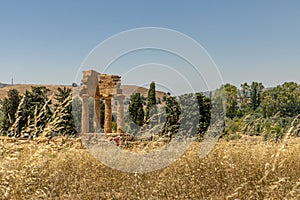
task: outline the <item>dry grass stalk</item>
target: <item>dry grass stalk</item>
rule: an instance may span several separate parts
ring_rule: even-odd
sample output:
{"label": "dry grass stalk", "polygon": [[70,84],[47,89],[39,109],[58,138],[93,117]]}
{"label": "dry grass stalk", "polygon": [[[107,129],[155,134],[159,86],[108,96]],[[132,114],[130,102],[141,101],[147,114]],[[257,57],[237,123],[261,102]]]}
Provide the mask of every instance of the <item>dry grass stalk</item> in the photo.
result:
{"label": "dry grass stalk", "polygon": [[61,129],[65,128],[61,126],[62,122],[64,121],[64,117],[68,114],[67,111],[68,105],[69,107],[72,102],[72,97],[70,94],[69,97],[64,100],[64,102],[60,103],[52,115],[52,116],[50,120],[46,125],[44,131],[43,129],[42,137],[47,137],[51,136],[52,133],[60,133]]}
{"label": "dry grass stalk", "polygon": [[265,174],[266,169],[272,169],[272,165],[275,155],[282,144],[262,142],[259,138],[255,141],[243,139],[229,142],[221,140],[207,157],[200,159],[198,154],[201,143],[193,143],[188,151],[174,163],[163,169],[145,174],[134,174],[117,171],[107,167],[94,158],[84,149],[80,149],[79,140],[59,138],[38,143],[38,140],[26,141],[17,140],[13,143],[0,142],[0,199],[227,199],[299,199],[300,171],[299,153],[300,149],[300,142],[298,138],[289,138],[289,145],[279,154],[278,159],[283,161],[281,167],[270,173],[264,181],[260,181]]}

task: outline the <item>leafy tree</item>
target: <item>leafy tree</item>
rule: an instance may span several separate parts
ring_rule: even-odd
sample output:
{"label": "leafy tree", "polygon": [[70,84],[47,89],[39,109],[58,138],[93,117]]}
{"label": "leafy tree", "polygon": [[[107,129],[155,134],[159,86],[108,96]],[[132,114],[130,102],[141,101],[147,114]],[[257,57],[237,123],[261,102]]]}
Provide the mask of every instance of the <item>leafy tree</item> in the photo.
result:
{"label": "leafy tree", "polygon": [[20,103],[21,97],[18,91],[19,90],[13,89],[11,90],[9,90],[7,94],[7,98],[6,96],[1,103],[1,110],[3,115],[2,124],[2,128],[5,134],[8,130],[12,125],[15,121],[15,115],[17,111],[19,103]]}
{"label": "leafy tree", "polygon": [[75,135],[77,132],[76,128],[75,123],[72,112],[72,104],[69,102],[67,101],[72,101],[72,90],[69,88],[63,87],[65,88],[58,88],[58,94],[55,95],[55,100],[59,103],[55,106],[57,110],[60,105],[63,109],[64,115],[61,117],[61,121],[59,125],[61,127],[60,132],[61,135]]}
{"label": "leafy tree", "polygon": [[287,82],[282,85],[278,85],[277,87],[267,90],[263,92],[262,107],[263,113],[265,117],[270,117],[275,115],[279,113],[281,116],[286,117],[293,117],[299,114],[300,112],[300,86],[293,82]]}
{"label": "leafy tree", "polygon": [[222,122],[224,122],[224,118],[225,119],[227,114],[226,110],[227,102],[227,95],[223,84],[220,88],[216,89],[214,93],[210,95],[211,103],[211,120],[210,124],[214,124],[212,125],[215,126]]}
{"label": "leafy tree", "polygon": [[251,85],[246,84],[248,83],[241,84],[241,88],[239,92],[238,93],[239,99],[240,109],[238,112],[238,116],[241,117],[245,114],[251,112],[249,111],[254,111],[260,106],[262,99],[262,94],[264,87],[262,83],[254,82],[253,81]]}
{"label": "leafy tree", "polygon": [[27,98],[27,102],[29,105],[26,109],[25,105],[23,108],[25,111],[28,107],[30,113],[29,114],[30,118],[33,119],[35,114],[35,110],[36,108],[37,112],[41,111],[44,106],[45,106],[44,111],[44,115],[38,125],[44,128],[46,124],[50,118],[52,114],[51,110],[49,106],[51,104],[52,104],[50,99],[49,99],[47,95],[50,90],[47,88],[43,86],[39,86],[41,87],[32,87],[32,90],[30,94],[29,92],[29,98]]}
{"label": "leafy tree", "polygon": [[228,84],[224,85],[224,86],[226,97],[226,117],[232,119],[237,116],[238,112],[238,107],[237,94],[237,90],[236,86],[230,85],[231,84]]}
{"label": "leafy tree", "polygon": [[131,118],[133,122],[139,126],[142,126],[144,123],[144,117],[143,102],[141,98],[140,93],[136,93],[131,96],[129,107],[129,113]]}
{"label": "leafy tree", "polygon": [[189,94],[186,94],[179,96],[181,109],[181,115],[180,122],[181,122],[180,126],[181,130],[184,130],[185,134],[187,134],[193,136],[197,134],[203,135],[207,130],[210,124],[211,116],[211,102],[210,98],[208,98],[201,93],[191,94],[193,93]]}
{"label": "leafy tree", "polygon": [[262,91],[264,88],[263,84],[261,83],[256,82],[252,82],[250,89],[250,97],[252,110],[255,110],[259,107],[261,103],[261,99]]}
{"label": "leafy tree", "polygon": [[166,121],[160,134],[163,135],[167,135],[171,137],[178,132],[180,126],[180,122],[181,110],[180,105],[176,99],[177,98],[173,97],[169,96],[168,98],[167,96],[165,107],[164,107],[166,115]]}
{"label": "leafy tree", "polygon": [[51,100],[47,96],[49,89],[45,87],[41,86],[42,87],[32,87],[30,91],[26,91],[19,104],[15,116],[15,121],[10,128],[8,132],[13,132],[13,135],[17,137],[21,136],[21,135],[29,137],[33,136],[37,137],[40,133],[41,134],[52,114],[50,108]]}
{"label": "leafy tree", "polygon": [[[155,84],[153,81],[150,85],[150,89],[148,90],[147,103],[146,108],[145,119],[146,123],[149,123],[149,120],[154,121],[155,121],[158,119],[153,116],[157,114],[156,97]],[[150,119],[151,118],[153,119]]]}
{"label": "leafy tree", "polygon": [[246,83],[242,84],[241,83],[241,88],[238,93],[240,104],[240,112],[239,116],[241,116],[250,111],[250,86]]}
{"label": "leafy tree", "polygon": [[[194,94],[193,93],[189,93],[189,94],[180,95],[179,98],[181,114],[180,119],[180,130],[183,131],[186,136],[193,136],[198,133],[199,115],[199,109],[198,100]],[[175,105],[177,104],[174,101]]]}
{"label": "leafy tree", "polygon": [[50,90],[47,88],[43,86],[39,86],[37,87],[31,87],[31,91],[26,91],[24,95],[24,100],[21,107],[19,127],[23,127],[22,128],[21,132],[16,132],[16,136],[23,135],[26,133],[32,136],[36,136],[37,137],[42,132],[50,118],[51,118],[52,113],[50,107],[51,101],[48,97],[47,95]]}
{"label": "leafy tree", "polygon": [[210,124],[211,116],[211,99],[207,97],[200,93],[196,93],[197,101],[198,99],[199,113],[199,118],[198,131],[200,134],[204,134],[207,130]]}
{"label": "leafy tree", "polygon": [[58,87],[60,88],[57,88],[57,93],[55,95],[55,99],[57,102],[58,103],[54,106],[57,106],[65,101],[71,94],[72,90],[69,88],[65,88],[67,87],[62,88]]}

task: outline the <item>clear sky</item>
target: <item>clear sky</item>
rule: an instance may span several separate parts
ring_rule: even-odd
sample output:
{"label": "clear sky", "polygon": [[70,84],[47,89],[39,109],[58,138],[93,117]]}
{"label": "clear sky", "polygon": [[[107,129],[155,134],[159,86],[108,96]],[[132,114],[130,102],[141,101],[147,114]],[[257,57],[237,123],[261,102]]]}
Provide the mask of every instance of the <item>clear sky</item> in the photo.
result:
{"label": "clear sky", "polygon": [[247,1],[230,0],[222,1],[196,1],[157,0],[145,1],[139,0],[99,1],[47,0],[6,1],[2,0],[0,4],[0,82],[10,83],[13,76],[15,83],[70,84],[74,81],[78,69],[84,59],[94,47],[107,38],[122,31],[140,27],[164,27],[179,31],[191,37],[201,44],[209,53],[219,68],[224,81],[239,85],[243,82],[260,81],[267,86],[273,86],[288,81],[300,82],[300,1],[267,0]]}

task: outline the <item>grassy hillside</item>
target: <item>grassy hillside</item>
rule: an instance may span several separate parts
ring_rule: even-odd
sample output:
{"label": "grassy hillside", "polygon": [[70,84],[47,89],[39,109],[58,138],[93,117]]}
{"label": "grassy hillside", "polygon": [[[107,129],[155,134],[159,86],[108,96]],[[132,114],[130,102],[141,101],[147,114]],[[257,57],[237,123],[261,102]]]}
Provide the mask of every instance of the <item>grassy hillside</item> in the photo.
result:
{"label": "grassy hillside", "polygon": [[0,99],[2,99],[6,96],[8,91],[12,89],[16,89],[22,94],[24,94],[26,90],[31,90],[31,87],[34,86],[44,86],[50,89],[49,95],[51,96],[54,92],[56,92],[58,87],[67,87],[71,88],[71,86],[57,85],[43,85],[27,84],[17,84],[15,85],[9,85],[2,88],[0,88]]}
{"label": "grassy hillside", "polygon": [[[0,86],[0,99],[2,99],[6,96],[8,91],[11,89],[17,89],[23,95],[26,90],[30,90],[31,88],[31,86],[44,86],[50,89],[49,95],[51,96],[52,94],[56,92],[58,87],[65,87],[72,88],[72,86],[58,85],[43,85],[23,84],[17,84],[15,85],[6,85],[3,87],[1,88]],[[123,94],[127,97],[131,97],[129,96],[133,93],[139,92],[142,95],[146,97],[147,97],[148,91],[148,89],[146,88],[130,85],[123,85],[122,84],[121,89],[123,89]],[[162,99],[165,94],[165,93],[160,91],[156,91],[156,96]],[[78,95],[78,91],[73,94]]]}

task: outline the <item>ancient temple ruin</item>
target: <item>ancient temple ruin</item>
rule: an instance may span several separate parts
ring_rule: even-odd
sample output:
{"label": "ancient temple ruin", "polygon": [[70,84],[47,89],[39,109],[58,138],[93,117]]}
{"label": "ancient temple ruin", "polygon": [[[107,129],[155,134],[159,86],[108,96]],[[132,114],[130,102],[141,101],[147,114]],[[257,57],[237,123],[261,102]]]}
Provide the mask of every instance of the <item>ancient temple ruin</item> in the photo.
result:
{"label": "ancient temple ruin", "polygon": [[87,71],[83,71],[83,76],[81,84],[80,95],[82,99],[82,133],[88,133],[90,129],[89,124],[89,113],[88,100],[90,97],[94,98],[94,128],[98,133],[100,129],[100,120],[101,116],[100,107],[100,101],[103,97],[105,106],[104,127],[104,133],[112,133],[112,99],[113,97],[117,99],[117,132],[122,133],[124,129],[124,106],[123,102],[124,98],[121,88],[121,77],[116,75],[101,74],[93,70],[89,70]]}

